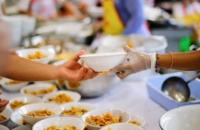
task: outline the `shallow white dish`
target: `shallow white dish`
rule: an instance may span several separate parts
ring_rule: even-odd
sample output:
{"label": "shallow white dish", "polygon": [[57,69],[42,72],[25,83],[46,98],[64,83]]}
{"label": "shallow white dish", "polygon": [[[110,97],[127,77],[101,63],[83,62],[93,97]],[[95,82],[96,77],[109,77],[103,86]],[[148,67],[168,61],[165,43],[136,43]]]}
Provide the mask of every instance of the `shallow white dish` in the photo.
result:
{"label": "shallow white dish", "polygon": [[163,115],[160,120],[160,127],[164,130],[199,130],[200,128],[200,105],[189,105],[191,106],[186,106],[177,108],[170,111]]}
{"label": "shallow white dish", "polygon": [[8,128],[2,125],[0,125],[0,130],[10,130]]}
{"label": "shallow white dish", "polygon": [[[29,85],[26,87],[22,89],[21,90],[21,94],[27,96],[34,96],[41,97],[48,94],[56,92],[57,90],[56,86],[53,84],[45,82],[37,82],[37,83],[30,85]],[[30,92],[34,91],[38,91],[46,89],[45,90],[51,89],[51,87],[55,87],[54,88],[51,92],[43,94],[39,94],[35,95],[29,93],[25,93],[28,91]]]}
{"label": "shallow white dish", "polygon": [[125,112],[120,110],[110,109],[97,109],[95,110],[94,110],[85,114],[82,118],[87,126],[88,129],[93,130],[98,130],[102,128],[102,127],[94,125],[88,124],[90,123],[86,123],[88,122],[86,121],[88,117],[93,116],[101,115],[107,113],[111,113],[116,116],[117,114],[117,116],[121,116],[122,120],[121,124],[122,123],[125,123],[129,121],[130,117],[128,113]]}
{"label": "shallow white dish", "polygon": [[115,52],[117,53],[106,53],[90,54],[83,55],[82,54],[81,59],[83,62],[85,64],[97,72],[104,72],[108,71],[112,69],[121,63],[122,63],[125,58],[126,54],[125,52],[117,52],[119,53]]}
{"label": "shallow white dish", "polygon": [[[50,117],[54,117],[60,115],[60,114],[62,111],[61,107],[58,106],[58,105],[50,103],[34,103],[36,104],[32,104],[26,105],[18,109],[20,114],[23,116],[24,121],[28,123],[33,125],[34,124],[39,121]],[[28,114],[28,113],[33,111],[37,111],[38,110],[49,110],[55,113],[55,114],[51,116],[41,117],[34,117],[26,115]]]}
{"label": "shallow white dish", "polygon": [[6,90],[13,92],[18,91],[23,88],[29,83],[27,82],[22,82],[15,84],[9,84],[9,80],[10,81],[12,80],[7,78],[2,78],[0,81],[1,86]]}
{"label": "shallow white dish", "polygon": [[21,96],[23,97],[18,97],[11,100],[10,101],[8,107],[12,110],[14,111],[20,108],[13,109],[11,106],[12,103],[16,101],[20,101],[25,103],[28,104],[42,102],[42,99],[38,97],[32,96]]}
{"label": "shallow white dish", "polygon": [[107,126],[104,127],[100,130],[144,130],[142,128],[135,126],[132,125],[127,123],[117,123],[119,124],[114,124]]}
{"label": "shallow white dish", "polygon": [[[9,121],[10,117],[11,117],[11,113],[13,113],[7,108],[2,112],[1,111],[0,115],[4,116],[6,119],[6,120],[0,122],[0,124],[4,124]],[[1,130],[1,129],[0,128],[0,130]]]}
{"label": "shallow white dish", "polygon": [[[61,106],[64,112],[64,110],[69,110],[73,107],[78,107],[83,108],[87,110],[89,111],[87,112],[89,112],[95,109],[95,106],[91,104],[86,103],[74,102],[73,103],[69,103]],[[77,116],[73,115],[76,117],[80,117],[82,116]],[[74,116],[72,115],[67,115],[70,116]],[[66,115],[62,115],[60,116],[64,116]],[[86,111],[85,115],[87,113]]]}
{"label": "shallow white dish", "polygon": [[78,129],[76,130],[84,130],[85,126],[84,122],[80,119],[75,117],[53,117],[55,118],[51,118],[43,120],[37,123],[33,126],[33,130],[44,130],[46,128],[53,126],[60,126],[62,127],[70,125],[70,126],[74,126]]}
{"label": "shallow white dish", "polygon": [[36,53],[34,52],[38,52],[38,51],[44,54],[45,56],[45,57],[38,59],[33,59],[32,61],[38,62],[46,64],[50,62],[50,61],[54,59],[55,55],[55,51],[52,46],[47,46],[42,48],[38,48],[22,49],[17,51],[17,53],[20,57],[27,58],[28,56],[28,55]]}
{"label": "shallow white dish", "polygon": [[19,112],[19,110],[14,111],[11,115],[11,118],[10,118],[13,123],[19,126],[25,125],[25,123],[23,119],[23,117]]}
{"label": "shallow white dish", "polygon": [[[72,101],[71,102],[78,102],[81,98],[80,94],[76,92],[68,91],[59,91],[52,93],[45,96],[44,95],[43,101],[46,102],[51,102],[48,100],[60,94],[65,94],[71,97],[72,99]],[[67,103],[62,103],[65,104],[70,103],[70,102],[65,102]],[[59,103],[53,102],[50,103],[54,103],[58,104]],[[60,104],[58,105],[63,105],[61,104]]]}

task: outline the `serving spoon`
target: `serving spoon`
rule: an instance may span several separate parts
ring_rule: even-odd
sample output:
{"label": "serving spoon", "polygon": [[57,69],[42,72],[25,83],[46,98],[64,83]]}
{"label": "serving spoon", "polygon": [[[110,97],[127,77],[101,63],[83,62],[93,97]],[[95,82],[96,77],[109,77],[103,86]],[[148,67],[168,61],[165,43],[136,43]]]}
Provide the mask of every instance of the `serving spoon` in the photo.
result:
{"label": "serving spoon", "polygon": [[178,77],[174,76],[176,77],[171,77],[165,80],[163,84],[162,85],[162,89],[161,89],[165,94],[169,96],[173,99],[179,102],[185,102],[189,101],[191,93],[190,91],[189,84],[191,82],[196,79],[196,78],[200,76],[200,74],[199,72],[196,76],[187,81],[186,81],[182,78]]}

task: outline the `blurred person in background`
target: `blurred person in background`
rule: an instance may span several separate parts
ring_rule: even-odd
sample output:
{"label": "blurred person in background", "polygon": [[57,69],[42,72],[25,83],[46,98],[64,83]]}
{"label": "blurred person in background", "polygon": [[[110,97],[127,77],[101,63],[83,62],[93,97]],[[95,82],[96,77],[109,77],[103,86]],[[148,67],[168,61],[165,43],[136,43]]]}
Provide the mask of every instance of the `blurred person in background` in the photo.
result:
{"label": "blurred person in background", "polygon": [[[67,80],[71,82],[81,81],[82,80],[86,80],[94,77],[97,74],[92,70],[90,69],[85,67],[78,63],[79,59],[79,57],[85,53],[84,51],[79,51],[74,58],[63,65],[59,66],[57,66],[42,64],[30,61],[26,59],[18,57],[17,55],[13,54],[9,51],[9,47],[10,41],[11,40],[9,30],[6,24],[0,19],[0,76],[5,77],[16,80],[23,81],[34,81],[55,80]],[[8,101],[2,100],[0,100],[0,111],[2,111],[8,103]]]}
{"label": "blurred person in background", "polygon": [[29,11],[31,15],[36,17],[41,20],[45,20],[55,18],[57,17],[57,7],[58,1],[56,0],[31,0],[30,3],[29,7]]}
{"label": "blurred person in background", "polygon": [[106,34],[115,35],[126,34],[124,35],[136,34],[145,35],[149,35],[150,33],[146,25],[146,22],[144,14],[144,1],[142,0],[101,0],[101,3],[104,10],[103,22],[102,24],[104,33]]}

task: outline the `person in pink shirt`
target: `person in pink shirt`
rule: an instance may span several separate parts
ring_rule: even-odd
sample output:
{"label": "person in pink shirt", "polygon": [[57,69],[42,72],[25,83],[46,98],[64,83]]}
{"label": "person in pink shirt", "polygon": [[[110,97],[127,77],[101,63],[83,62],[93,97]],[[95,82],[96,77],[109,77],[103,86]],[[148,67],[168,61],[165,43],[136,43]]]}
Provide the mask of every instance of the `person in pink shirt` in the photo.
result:
{"label": "person in pink shirt", "polygon": [[32,15],[37,17],[38,19],[45,20],[57,17],[57,7],[58,1],[56,0],[31,0],[30,3],[29,10],[31,14]]}

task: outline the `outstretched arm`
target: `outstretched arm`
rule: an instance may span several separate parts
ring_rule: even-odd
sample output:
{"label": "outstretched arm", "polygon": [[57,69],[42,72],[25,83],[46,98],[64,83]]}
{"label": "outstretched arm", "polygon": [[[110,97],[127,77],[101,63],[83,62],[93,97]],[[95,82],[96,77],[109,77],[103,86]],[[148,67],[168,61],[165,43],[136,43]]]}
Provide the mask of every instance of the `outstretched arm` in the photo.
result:
{"label": "outstretched arm", "polygon": [[33,81],[50,80],[54,80],[59,79],[71,81],[76,81],[88,79],[93,77],[96,75],[94,71],[90,69],[83,67],[78,63],[79,57],[81,55],[85,53],[81,51],[80,51],[73,60],[72,60],[61,66],[57,66],[42,64],[30,61],[19,57],[15,55],[9,55],[7,61],[7,63],[4,68],[0,73],[2,76],[13,79],[17,80],[26,81]]}

